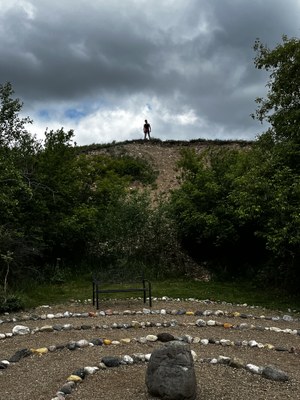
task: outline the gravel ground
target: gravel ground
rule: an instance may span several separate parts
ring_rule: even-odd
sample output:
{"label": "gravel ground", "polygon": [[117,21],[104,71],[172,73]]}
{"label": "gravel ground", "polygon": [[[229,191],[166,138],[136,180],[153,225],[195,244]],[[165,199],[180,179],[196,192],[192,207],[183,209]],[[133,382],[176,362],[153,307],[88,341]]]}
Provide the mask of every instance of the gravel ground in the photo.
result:
{"label": "gravel ground", "polygon": [[[10,332],[15,325],[20,324],[33,328],[47,325],[71,323],[75,328],[85,324],[92,325],[92,329],[51,332],[39,332],[33,335],[15,336],[0,341],[0,360],[9,359],[17,350],[46,347],[53,345],[66,344],[70,341],[83,339],[90,340],[98,337],[114,340],[139,338],[146,335],[167,332],[177,336],[189,335],[203,339],[255,340],[264,344],[269,343],[279,347],[300,349],[300,336],[286,333],[252,329],[239,330],[213,326],[200,328],[192,325],[199,318],[206,320],[212,319],[224,323],[238,324],[245,322],[264,327],[275,326],[281,328],[300,329],[300,321],[274,321],[266,319],[245,319],[222,316],[166,315],[116,315],[85,318],[72,318],[6,323],[0,324],[0,333]],[[198,385],[198,400],[243,399],[253,398],[257,400],[300,399],[300,357],[297,353],[246,347],[192,344],[190,348],[197,353],[198,358],[210,358],[219,356],[238,357],[245,362],[261,366],[272,365],[286,372],[290,378],[288,382],[275,382],[249,372],[244,369],[237,369],[224,365],[195,362],[195,366]],[[71,373],[85,366],[98,366],[102,357],[110,355],[114,356],[131,355],[135,353],[150,353],[162,344],[157,342],[142,344],[133,340],[128,344],[89,347],[72,351],[65,348],[40,356],[35,354],[23,359],[4,370],[0,370],[0,399],[27,400],[51,400],[62,386]],[[85,378],[67,398],[75,400],[105,399],[110,400],[153,399],[147,392],[145,384],[146,363],[102,370]],[[197,302],[164,302],[154,301],[153,310],[184,309],[188,311],[207,310],[239,311],[246,314],[271,316],[284,315],[277,312],[223,304],[205,304]],[[131,329],[110,329],[112,323],[130,323],[134,320],[139,321],[163,322],[176,319],[178,327],[158,327]],[[132,310],[138,311],[143,309],[143,303],[132,300],[122,300],[102,303],[100,309],[117,311]],[[82,312],[95,311],[91,305],[68,304],[49,308],[39,308],[33,311],[36,314],[63,312]],[[107,329],[94,327],[105,324],[109,325]],[[7,318],[0,315],[0,319]]]}

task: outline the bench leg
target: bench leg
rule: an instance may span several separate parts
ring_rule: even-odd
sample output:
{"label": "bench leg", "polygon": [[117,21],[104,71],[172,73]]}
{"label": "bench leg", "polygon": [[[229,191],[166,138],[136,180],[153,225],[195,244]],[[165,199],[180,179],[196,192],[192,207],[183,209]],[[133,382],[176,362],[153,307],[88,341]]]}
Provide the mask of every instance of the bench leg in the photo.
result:
{"label": "bench leg", "polygon": [[148,282],[148,286],[149,298],[149,306],[152,307],[152,291],[151,282]]}

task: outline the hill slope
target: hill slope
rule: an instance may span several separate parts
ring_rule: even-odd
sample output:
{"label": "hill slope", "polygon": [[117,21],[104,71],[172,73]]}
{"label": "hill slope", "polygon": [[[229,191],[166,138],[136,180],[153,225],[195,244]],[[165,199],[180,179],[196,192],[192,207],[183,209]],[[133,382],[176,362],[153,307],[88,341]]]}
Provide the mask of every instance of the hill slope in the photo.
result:
{"label": "hill slope", "polygon": [[136,157],[142,158],[148,161],[158,173],[156,183],[155,194],[162,194],[167,193],[172,189],[178,187],[178,171],[176,166],[178,161],[180,158],[182,149],[187,148],[192,148],[198,153],[209,147],[246,147],[250,146],[252,142],[244,141],[207,141],[202,139],[190,141],[162,141],[155,139],[150,141],[139,140],[108,144],[106,145],[96,145],[88,146],[85,151],[96,154],[97,153],[103,153],[115,156],[125,154]]}

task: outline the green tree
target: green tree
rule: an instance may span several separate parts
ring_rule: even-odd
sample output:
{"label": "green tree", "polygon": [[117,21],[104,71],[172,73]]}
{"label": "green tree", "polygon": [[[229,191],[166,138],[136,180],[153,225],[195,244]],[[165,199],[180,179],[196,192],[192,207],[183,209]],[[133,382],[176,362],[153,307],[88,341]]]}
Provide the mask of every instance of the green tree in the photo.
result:
{"label": "green tree", "polygon": [[271,127],[264,135],[268,135],[270,141],[277,145],[274,149],[274,155],[277,154],[279,158],[284,159],[284,163],[289,165],[296,170],[300,164],[300,76],[299,72],[300,68],[300,40],[297,38],[289,38],[283,35],[282,43],[277,45],[274,49],[270,49],[266,46],[262,44],[260,40],[256,40],[254,48],[256,52],[255,65],[258,69],[265,69],[270,75],[267,83],[268,91],[266,97],[256,99],[258,106],[256,113],[252,116],[262,122],[267,121]]}
{"label": "green tree", "polygon": [[264,152],[265,160],[261,165],[269,166],[264,185],[268,188],[265,195],[267,202],[264,209],[264,224],[258,233],[266,242],[266,246],[271,252],[273,256],[273,276],[277,274],[278,279],[290,286],[296,286],[300,281],[300,271],[299,267],[300,255],[300,222],[299,215],[300,193],[300,176],[299,172],[300,162],[300,77],[299,73],[300,63],[300,40],[296,38],[289,38],[283,35],[282,43],[277,45],[274,49],[270,49],[257,40],[254,47],[256,53],[255,64],[257,68],[266,70],[270,75],[267,85],[268,89],[266,97],[257,99],[258,106],[255,117],[262,122],[266,121],[270,124],[270,128],[260,136],[257,144],[259,149]]}
{"label": "green tree", "polygon": [[12,97],[14,93],[11,83],[8,82],[0,86],[0,148],[16,148],[24,146],[24,142],[30,138],[25,126],[32,123],[32,120],[28,117],[20,118],[19,114],[22,108],[23,104],[18,98],[15,99]]}

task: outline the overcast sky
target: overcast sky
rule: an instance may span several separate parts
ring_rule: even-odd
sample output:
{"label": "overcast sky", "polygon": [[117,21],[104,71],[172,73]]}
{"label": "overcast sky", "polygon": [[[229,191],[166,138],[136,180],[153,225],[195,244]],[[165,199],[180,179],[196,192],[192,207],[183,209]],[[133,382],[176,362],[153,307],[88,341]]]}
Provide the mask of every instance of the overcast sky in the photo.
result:
{"label": "overcast sky", "polygon": [[75,141],[79,144],[104,143],[143,138],[142,126],[146,118],[151,124],[153,137],[162,139],[187,140],[199,138],[214,139],[253,139],[266,128],[249,116],[255,111],[255,98],[264,94],[268,75],[255,69],[253,61],[254,55],[253,47],[256,37],[271,48],[280,43],[283,34],[293,37],[300,37],[300,0],[90,0],[0,0],[0,83],[11,82],[17,96],[24,102],[24,115],[32,117],[34,124],[28,128],[40,138],[44,137],[45,129],[75,129]]}

